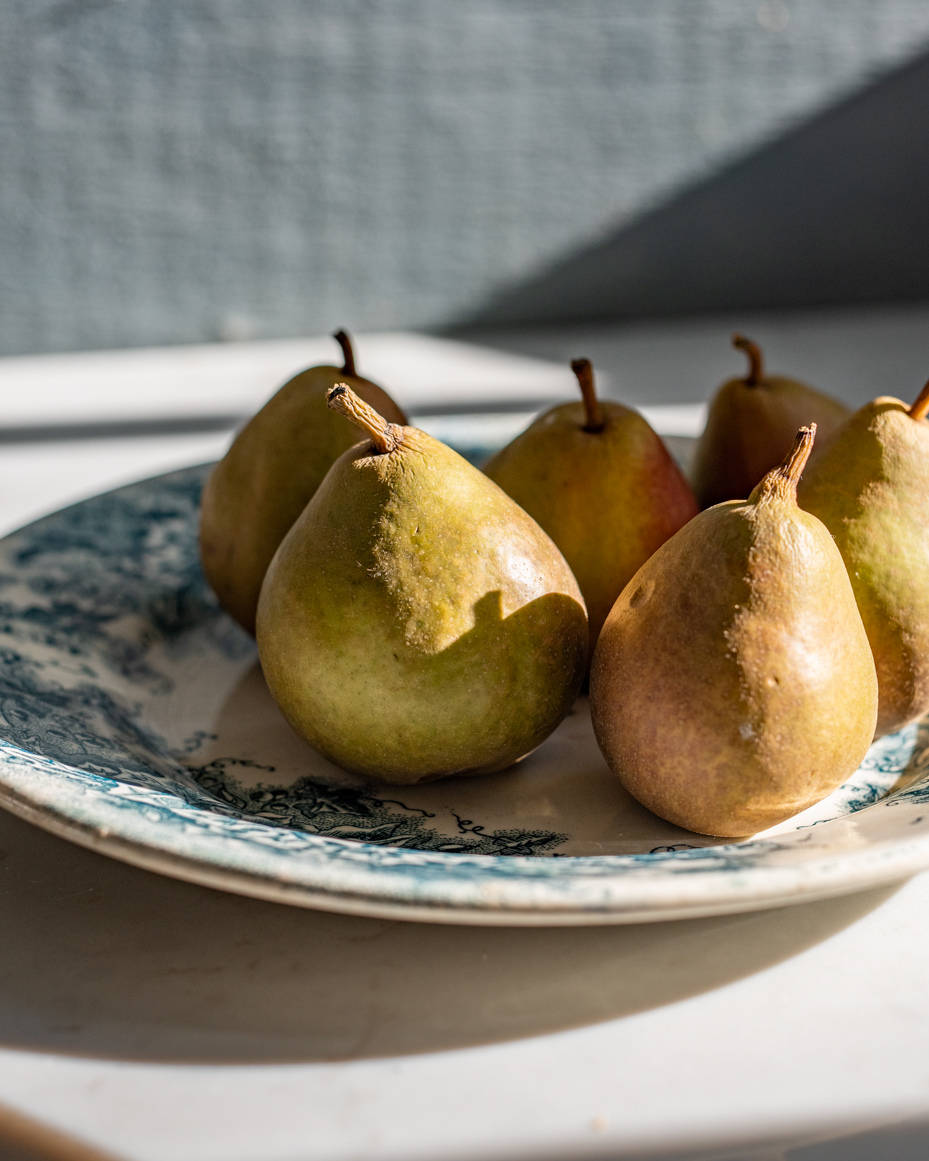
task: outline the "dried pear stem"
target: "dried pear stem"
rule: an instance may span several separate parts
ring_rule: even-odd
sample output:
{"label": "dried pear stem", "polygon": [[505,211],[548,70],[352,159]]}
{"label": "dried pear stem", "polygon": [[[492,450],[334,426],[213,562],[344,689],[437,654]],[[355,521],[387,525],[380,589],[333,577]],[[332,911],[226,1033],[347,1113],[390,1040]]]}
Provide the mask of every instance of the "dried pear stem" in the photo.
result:
{"label": "dried pear stem", "polygon": [[817,424],[813,423],[799,429],[791,451],[780,466],[768,472],[754,490],[749,498],[749,503],[756,503],[765,499],[776,498],[796,501],[797,487],[813,446]]}
{"label": "dried pear stem", "polygon": [[373,443],[377,454],[386,454],[395,450],[400,443],[401,430],[398,426],[388,422],[354,392],[348,384],[338,383],[328,390],[326,397],[328,407],[340,413],[367,433]]}
{"label": "dried pear stem", "polygon": [[340,330],[332,336],[339,344],[342,350],[343,356],[343,373],[348,376],[356,377],[356,371],[353,348],[351,338],[344,330]]}
{"label": "dried pear stem", "polygon": [[928,381],[921,391],[917,398],[909,409],[908,414],[915,420],[922,420],[929,412],[929,383]]}
{"label": "dried pear stem", "polygon": [[594,433],[604,430],[605,422],[596,392],[592,365],[589,359],[583,358],[572,360],[571,367],[578,380],[583,398],[587,421],[584,426],[583,430]]}
{"label": "dried pear stem", "polygon": [[743,381],[749,386],[756,386],[763,380],[763,359],[761,350],[755,342],[736,332],[732,337],[732,345],[736,348],[744,351],[749,359],[749,372]]}

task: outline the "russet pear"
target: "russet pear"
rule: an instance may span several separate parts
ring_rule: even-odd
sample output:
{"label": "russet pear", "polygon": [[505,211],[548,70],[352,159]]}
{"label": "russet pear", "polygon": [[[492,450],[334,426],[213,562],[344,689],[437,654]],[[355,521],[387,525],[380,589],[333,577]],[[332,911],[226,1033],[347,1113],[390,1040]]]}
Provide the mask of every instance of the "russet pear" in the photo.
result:
{"label": "russet pear", "polygon": [[257,636],[260,659],[270,689],[289,723],[319,752],[346,769],[390,783],[413,783],[458,774],[486,774],[509,766],[541,743],[570,710],[586,670],[587,620],[581,591],[561,553],[539,526],[495,484],[455,452],[420,430],[388,423],[344,384],[328,391],[329,406],[357,424],[365,438],[340,457],[280,545],[264,579],[258,609]]}
{"label": "russet pear", "polygon": [[265,572],[280,542],[309,501],[336,459],[357,441],[358,429],[326,405],[326,392],[337,382],[344,381],[391,422],[406,423],[405,415],[379,386],[356,375],[351,341],[343,331],[334,336],[344,351],[344,367],[324,365],[307,369],[289,380],[240,431],[223,459],[214,467],[203,490],[200,530],[200,547],[203,570],[222,607],[249,632],[254,633],[258,597]]}
{"label": "russet pear", "polygon": [[583,402],[563,404],[548,410],[486,464],[483,471],[533,517],[559,547],[575,575],[588,607],[591,654],[605,619],[622,589],[650,555],[698,511],[691,489],[660,438],[640,413],[616,402],[597,399],[590,361],[583,359],[571,363],[581,387]]}
{"label": "russet pear", "polygon": [[872,740],[877,713],[877,677],[868,641],[842,558],[824,524],[796,504],[796,485],[813,439],[813,427],[802,429],[785,464],[764,476],[747,501],[728,501],[700,513],[656,552],[628,584],[607,619],[593,659],[589,694],[595,735],[608,763],[634,798],[666,820],[693,831],[716,836],[742,837],[775,825],[826,797],[858,768]]}
{"label": "russet pear", "polygon": [[726,500],[746,498],[766,473],[781,463],[790,450],[799,426],[816,423],[819,441],[824,442],[851,413],[843,404],[796,380],[765,374],[760,347],[737,333],[732,340],[735,347],[744,351],[750,360],[747,376],[729,380],[719,388],[710,405],[706,426],[698,442],[690,475],[701,509]]}

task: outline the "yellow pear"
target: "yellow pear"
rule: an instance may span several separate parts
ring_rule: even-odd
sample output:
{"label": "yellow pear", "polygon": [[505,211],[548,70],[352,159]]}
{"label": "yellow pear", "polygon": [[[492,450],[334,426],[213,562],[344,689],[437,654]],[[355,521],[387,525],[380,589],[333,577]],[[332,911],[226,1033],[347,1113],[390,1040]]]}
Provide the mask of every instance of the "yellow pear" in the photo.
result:
{"label": "yellow pear", "polygon": [[929,711],[929,424],[925,417],[929,408],[929,383],[911,407],[893,397],[879,397],[858,410],[834,435],[831,443],[812,459],[798,491],[800,506],[820,518],[832,534],[844,559],[875,660],[879,687],[878,735],[893,732]]}
{"label": "yellow pear", "polygon": [[328,392],[329,405],[361,428],[366,437],[339,458],[276,552],[262,586],[257,623],[258,653],[271,691],[292,727],[332,762],[366,776],[393,783],[412,783],[459,774],[484,774],[505,768],[538,746],[570,711],[585,673],[588,625],[581,593],[562,555],[538,525],[495,484],[451,449],[418,429],[388,423],[345,385],[337,385]]}
{"label": "yellow pear", "polygon": [[254,634],[258,597],[265,572],[278,546],[339,456],[357,441],[358,429],[326,405],[326,392],[337,382],[344,381],[391,422],[406,424],[405,415],[379,386],[356,375],[352,347],[348,335],[341,331],[334,336],[344,351],[344,367],[324,365],[307,369],[288,381],[240,431],[223,459],[214,468],[204,487],[200,528],[200,549],[204,572],[221,605],[245,629]]}

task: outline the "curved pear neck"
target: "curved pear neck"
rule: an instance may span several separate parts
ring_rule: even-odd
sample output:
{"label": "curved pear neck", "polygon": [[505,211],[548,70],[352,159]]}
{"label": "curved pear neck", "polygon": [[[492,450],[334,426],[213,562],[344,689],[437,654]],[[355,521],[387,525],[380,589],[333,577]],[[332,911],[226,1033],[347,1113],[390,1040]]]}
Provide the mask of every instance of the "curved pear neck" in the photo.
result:
{"label": "curved pear neck", "polygon": [[732,346],[745,352],[749,360],[749,371],[743,382],[750,387],[756,387],[764,380],[764,374],[763,357],[760,347],[751,340],[741,334],[735,333],[732,338]]}
{"label": "curved pear neck", "polygon": [[340,330],[332,336],[339,344],[341,348],[343,356],[343,365],[342,370],[345,375],[351,377],[357,377],[352,341],[349,335],[344,330]]}
{"label": "curved pear neck", "polygon": [[401,428],[384,420],[382,416],[356,394],[347,383],[339,383],[329,389],[326,396],[327,407],[343,415],[367,434],[374,446],[376,454],[387,454],[396,450],[401,440]]}
{"label": "curved pear neck", "polygon": [[582,429],[589,433],[599,433],[605,428],[605,419],[596,392],[592,365],[589,359],[583,358],[572,360],[571,367],[577,378],[581,390],[586,416],[586,421]]}
{"label": "curved pear neck", "polygon": [[908,410],[908,413],[911,418],[917,421],[921,420],[929,414],[929,382],[927,382],[922,389],[916,400]]}
{"label": "curved pear neck", "polygon": [[768,472],[752,492],[748,502],[753,505],[772,499],[779,499],[797,504],[797,487],[814,443],[816,428],[816,423],[810,425],[799,429],[791,451],[780,466]]}

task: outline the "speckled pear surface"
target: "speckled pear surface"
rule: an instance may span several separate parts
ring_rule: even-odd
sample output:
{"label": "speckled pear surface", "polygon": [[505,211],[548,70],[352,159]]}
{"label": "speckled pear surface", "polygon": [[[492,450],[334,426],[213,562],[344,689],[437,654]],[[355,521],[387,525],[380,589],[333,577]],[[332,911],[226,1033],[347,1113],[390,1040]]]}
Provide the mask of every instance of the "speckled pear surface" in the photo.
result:
{"label": "speckled pear surface", "polygon": [[842,558],[822,522],[796,506],[795,485],[780,469],[768,474],[747,502],[731,501],[702,512],[656,552],[625,589],[608,618],[595,653],[591,677],[591,707],[596,737],[610,766],[635,798],[665,819],[700,833],[739,837],[771,827],[824,798],[856,770],[870,746],[877,714],[877,685],[874,664]]}
{"label": "speckled pear surface", "polygon": [[201,557],[205,575],[223,607],[248,631],[254,633],[259,590],[268,566],[280,542],[308,502],[337,458],[360,439],[358,429],[343,416],[326,408],[326,391],[343,380],[391,422],[406,423],[403,413],[379,386],[335,366],[319,366],[303,371],[284,385],[240,431],[224,458],[217,464],[204,487],[200,531]]}
{"label": "speckled pear surface", "polygon": [[697,512],[697,503],[689,486],[658,435],[638,412],[613,401],[598,401],[602,426],[592,431],[582,402],[565,404],[547,411],[486,464],[483,470],[541,525],[564,555],[576,577],[588,608],[591,654],[607,615],[620,592],[650,555]]}
{"label": "speckled pear surface", "polygon": [[748,376],[728,380],[718,390],[711,403],[705,429],[698,442],[691,473],[695,493],[701,509],[729,499],[745,499],[767,472],[780,464],[789,453],[798,428],[813,423],[817,425],[817,439],[822,443],[850,414],[850,410],[839,402],[796,380],[764,374],[758,347],[741,336],[734,336],[734,344],[749,354],[751,364]]}
{"label": "speckled pear surface", "polygon": [[880,397],[864,406],[846,422],[820,454],[813,457],[798,490],[799,503],[827,525],[845,561],[876,664],[880,694],[877,734],[890,733],[929,710],[929,422],[909,416],[907,405],[894,398]]}
{"label": "speckled pear surface", "polygon": [[340,457],[279,548],[262,586],[257,629],[259,651],[267,682],[288,721],[315,748],[342,767],[389,782],[410,783],[456,774],[478,774],[503,769],[530,751],[549,735],[571,708],[585,672],[588,623],[580,591],[562,555],[537,524],[494,484],[452,450],[419,430],[401,427],[393,450],[378,455],[372,442],[362,442]]}

